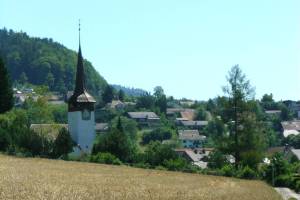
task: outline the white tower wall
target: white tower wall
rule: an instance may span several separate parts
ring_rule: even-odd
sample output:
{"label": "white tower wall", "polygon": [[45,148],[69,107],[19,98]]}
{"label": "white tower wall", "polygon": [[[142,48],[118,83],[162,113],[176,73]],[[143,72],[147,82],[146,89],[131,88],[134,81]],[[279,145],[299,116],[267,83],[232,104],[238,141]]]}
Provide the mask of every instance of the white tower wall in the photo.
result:
{"label": "white tower wall", "polygon": [[91,152],[95,138],[95,118],[94,111],[91,111],[91,116],[89,120],[83,120],[81,111],[76,111],[72,112],[68,112],[68,128],[72,138],[81,148],[81,152],[79,148],[75,147],[74,149],[74,153],[78,155],[82,152],[89,153]]}

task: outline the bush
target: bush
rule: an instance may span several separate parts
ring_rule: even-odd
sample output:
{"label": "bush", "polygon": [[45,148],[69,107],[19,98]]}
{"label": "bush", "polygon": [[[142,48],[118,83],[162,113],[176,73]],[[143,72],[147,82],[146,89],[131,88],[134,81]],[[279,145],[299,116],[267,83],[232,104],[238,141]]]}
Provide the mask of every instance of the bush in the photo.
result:
{"label": "bush", "polygon": [[146,169],[150,169],[151,167],[151,165],[147,163],[139,162],[140,163],[135,163],[131,165],[134,167]]}
{"label": "bush", "polygon": [[292,187],[293,183],[292,185],[292,177],[289,175],[279,175],[279,176],[275,178],[275,186],[278,187]]}
{"label": "bush", "polygon": [[166,160],[163,162],[163,166],[167,168],[168,170],[175,171],[180,171],[185,169],[185,167],[186,169],[188,164],[186,160],[182,158],[179,158],[175,159]]}
{"label": "bush", "polygon": [[226,165],[228,164],[228,162],[226,158],[223,153],[217,150],[214,151],[209,154],[208,161],[208,167],[214,169],[220,169]]}
{"label": "bush", "polygon": [[256,171],[247,166],[242,168],[238,171],[237,177],[238,176],[239,178],[250,179],[254,179],[258,177],[258,175]]}
{"label": "bush", "polygon": [[172,130],[168,128],[164,127],[162,128],[158,128],[150,132],[145,132],[142,138],[142,142],[143,144],[147,144],[151,142],[152,141],[158,141],[163,142],[161,141],[171,139],[172,135]]}
{"label": "bush", "polygon": [[236,171],[234,167],[234,166],[228,164],[228,165],[223,166],[220,171],[220,174],[224,176],[232,177],[236,175]]}
{"label": "bush", "polygon": [[300,180],[299,180],[297,181],[296,181],[293,188],[294,188],[296,192],[300,192]]}
{"label": "bush", "polygon": [[175,159],[179,157],[177,155],[170,146],[165,144],[160,144],[162,143],[155,141],[157,142],[150,142],[150,143],[145,151],[145,162],[150,164],[150,165],[154,167],[154,166],[163,165],[164,161],[166,160]]}
{"label": "bush", "polygon": [[109,153],[98,153],[98,154],[91,156],[90,159],[91,162],[106,164],[121,165],[122,163],[117,157]]}

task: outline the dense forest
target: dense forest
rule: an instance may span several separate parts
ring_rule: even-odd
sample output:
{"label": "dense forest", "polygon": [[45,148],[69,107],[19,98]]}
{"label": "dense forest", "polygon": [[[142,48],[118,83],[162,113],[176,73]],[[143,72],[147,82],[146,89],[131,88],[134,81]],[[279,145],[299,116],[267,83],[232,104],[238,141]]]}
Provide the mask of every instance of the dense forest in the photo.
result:
{"label": "dense forest", "polygon": [[[0,29],[0,53],[10,73],[13,82],[28,83],[36,85],[47,85],[51,91],[58,91],[62,93],[73,89],[75,81],[76,66],[77,58],[77,53],[52,40],[53,39],[43,38],[29,37],[25,32],[14,32],[13,30],[9,30],[4,29]],[[98,96],[100,91],[102,91],[107,84],[104,78],[97,72],[89,61],[84,60],[86,76],[86,81],[88,89],[93,95]]]}
{"label": "dense forest", "polygon": [[117,91],[122,90],[126,95],[136,97],[142,96],[148,93],[147,91],[142,89],[136,88],[131,88],[119,85],[113,84],[112,87],[117,90]]}

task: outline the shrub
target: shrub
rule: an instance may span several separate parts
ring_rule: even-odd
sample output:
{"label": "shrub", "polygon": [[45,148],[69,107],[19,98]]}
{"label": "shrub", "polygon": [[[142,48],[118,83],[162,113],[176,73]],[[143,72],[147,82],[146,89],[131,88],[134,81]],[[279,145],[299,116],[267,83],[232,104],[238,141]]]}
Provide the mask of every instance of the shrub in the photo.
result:
{"label": "shrub", "polygon": [[151,167],[151,165],[147,163],[146,163],[138,162],[140,163],[135,163],[131,165],[134,167],[146,169],[150,169]]}
{"label": "shrub", "polygon": [[188,164],[186,160],[182,158],[177,158],[175,159],[166,160],[163,162],[163,166],[167,168],[169,170],[173,171],[177,171],[184,170],[187,166]]}
{"label": "shrub", "polygon": [[120,165],[123,163],[115,156],[109,153],[98,153],[98,154],[91,156],[90,159],[91,162],[107,164]]}
{"label": "shrub", "polygon": [[164,127],[162,128],[158,128],[150,132],[145,132],[142,138],[142,142],[143,144],[147,144],[151,142],[152,141],[158,141],[163,142],[161,141],[171,139],[172,135],[172,130],[168,128]]}
{"label": "shrub", "polygon": [[250,179],[254,179],[258,177],[258,175],[256,171],[247,166],[242,168],[238,171],[237,177],[238,176],[239,178]]}
{"label": "shrub", "polygon": [[69,132],[64,128],[60,130],[58,135],[54,142],[53,149],[53,157],[57,158],[61,156],[67,157],[66,155],[71,152],[72,152],[74,144],[74,143]]}
{"label": "shrub", "polygon": [[296,181],[293,188],[294,188],[296,192],[300,192],[300,180],[299,180],[297,181]]}
{"label": "shrub", "polygon": [[291,187],[292,185],[292,177],[289,175],[279,175],[279,176],[275,178],[275,186],[280,187]]}
{"label": "shrub", "polygon": [[208,167],[214,169],[220,169],[225,166],[225,165],[229,163],[228,162],[226,158],[223,153],[217,150],[214,151],[209,154],[208,161]]}
{"label": "shrub", "polygon": [[230,177],[235,176],[236,173],[235,170],[234,166],[228,164],[228,165],[223,166],[220,171],[221,173],[221,175]]}

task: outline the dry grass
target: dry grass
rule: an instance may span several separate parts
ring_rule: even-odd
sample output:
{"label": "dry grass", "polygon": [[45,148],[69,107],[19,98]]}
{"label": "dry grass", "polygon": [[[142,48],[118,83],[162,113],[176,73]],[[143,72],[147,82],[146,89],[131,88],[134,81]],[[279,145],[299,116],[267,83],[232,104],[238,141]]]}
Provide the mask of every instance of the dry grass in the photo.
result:
{"label": "dry grass", "polygon": [[195,200],[199,199],[212,200],[281,200],[279,196],[273,189],[262,182],[258,181],[247,181],[220,177],[180,173],[139,169],[122,166],[116,166],[92,164],[88,163],[70,162],[42,159],[19,158],[0,155],[0,199],[32,200],[37,199],[81,199],[85,200],[96,199],[110,200],[114,199],[131,200],[152,200],[156,199],[163,200]]}

